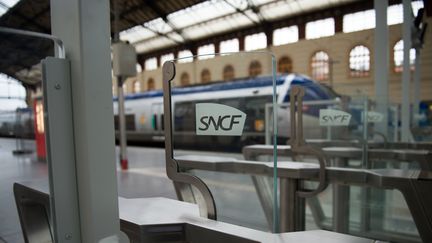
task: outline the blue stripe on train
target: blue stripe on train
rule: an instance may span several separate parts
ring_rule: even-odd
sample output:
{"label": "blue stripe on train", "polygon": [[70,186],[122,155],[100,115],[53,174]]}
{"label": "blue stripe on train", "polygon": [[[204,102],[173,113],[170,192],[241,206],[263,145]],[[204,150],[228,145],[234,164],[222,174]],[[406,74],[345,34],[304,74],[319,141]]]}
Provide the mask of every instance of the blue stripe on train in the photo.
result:
{"label": "blue stripe on train", "polygon": [[[172,95],[189,94],[207,92],[221,91],[241,89],[250,88],[256,88],[270,86],[272,85],[272,80],[270,76],[263,76],[244,80],[240,79],[235,81],[215,83],[207,85],[203,85],[186,87],[172,88]],[[124,99],[129,100],[151,98],[164,96],[162,90],[155,90],[142,93],[127,95]],[[286,75],[281,76],[276,76],[276,85],[281,85],[285,82]],[[117,101],[117,96],[112,100]]]}

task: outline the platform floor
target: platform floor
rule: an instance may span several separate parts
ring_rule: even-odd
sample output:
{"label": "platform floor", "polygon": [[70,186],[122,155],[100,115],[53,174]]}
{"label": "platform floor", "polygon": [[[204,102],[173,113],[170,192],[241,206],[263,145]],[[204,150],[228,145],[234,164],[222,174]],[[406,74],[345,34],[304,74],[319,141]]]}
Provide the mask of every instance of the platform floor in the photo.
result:
{"label": "platform floor", "polygon": [[[37,161],[35,153],[15,156],[11,152],[16,149],[16,143],[15,139],[0,138],[0,243],[20,243],[24,242],[20,226],[12,189],[13,183],[17,181],[32,181],[36,183],[46,183],[48,177],[47,164],[44,162]],[[158,148],[128,147],[128,152],[130,163],[130,169],[126,172],[118,170],[118,191],[120,196],[128,198],[149,197],[163,197],[176,199],[175,191],[170,180],[166,177],[165,170],[164,149]],[[26,140],[23,147],[33,150],[35,149],[33,141]]]}
{"label": "platform floor", "polygon": [[[48,177],[48,169],[46,163],[37,160],[35,153],[20,155],[13,155],[12,151],[16,149],[17,145],[15,139],[0,138],[0,243],[23,243],[23,239],[12,190],[13,183],[17,181],[31,181],[35,183],[46,184]],[[221,174],[209,172],[200,172],[199,176],[203,178],[213,192],[218,210],[218,216],[219,220],[257,229],[266,230],[268,226],[250,176],[225,173],[221,179]],[[176,199],[175,191],[171,181],[167,178],[165,170],[165,152],[163,148],[140,147],[134,147],[128,146],[129,167],[128,171],[121,171],[118,165],[117,173],[119,196],[129,198],[162,197]],[[242,154],[234,154],[212,153],[200,151],[176,151],[176,154],[204,154],[242,158]],[[35,150],[34,142],[26,139],[21,146],[26,149]],[[116,150],[118,158],[118,148]]]}

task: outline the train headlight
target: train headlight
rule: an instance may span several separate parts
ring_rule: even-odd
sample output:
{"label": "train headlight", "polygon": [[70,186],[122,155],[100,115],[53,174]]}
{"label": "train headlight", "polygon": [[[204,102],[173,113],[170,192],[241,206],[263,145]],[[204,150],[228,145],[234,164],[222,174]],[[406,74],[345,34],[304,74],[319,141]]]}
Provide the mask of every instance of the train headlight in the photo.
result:
{"label": "train headlight", "polygon": [[260,132],[264,131],[264,120],[260,120],[262,119],[258,120],[255,120],[254,126],[255,130],[256,131]]}

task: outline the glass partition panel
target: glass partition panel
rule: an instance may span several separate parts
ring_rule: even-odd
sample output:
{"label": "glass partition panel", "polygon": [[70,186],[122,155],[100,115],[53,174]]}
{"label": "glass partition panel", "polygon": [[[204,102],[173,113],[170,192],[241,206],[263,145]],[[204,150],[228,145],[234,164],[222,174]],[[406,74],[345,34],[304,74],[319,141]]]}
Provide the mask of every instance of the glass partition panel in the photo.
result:
{"label": "glass partition panel", "polygon": [[[267,52],[244,52],[242,53],[228,53],[204,55],[193,57],[197,62],[184,63],[179,60],[174,60],[175,74],[170,87],[172,118],[171,116],[173,158],[179,165],[178,172],[197,177],[205,183],[214,199],[218,220],[267,231],[278,231],[278,210],[276,168],[277,157],[274,153],[263,161],[253,160],[243,161],[242,149],[247,145],[263,144],[265,140],[265,127],[275,127],[275,119],[270,122],[265,120],[265,104],[277,104],[281,96],[286,97],[286,91],[281,88],[287,85],[287,75],[275,76],[275,60],[272,54]],[[200,193],[193,187],[189,189],[193,196],[188,201],[199,202]],[[188,200],[185,191],[180,191],[184,200]],[[273,137],[277,141],[276,131],[274,128]]]}
{"label": "glass partition panel", "polygon": [[317,197],[307,199],[306,222],[306,230],[322,229],[340,232],[390,242],[422,242],[410,211],[402,194],[397,190],[372,188],[368,188],[360,186],[338,185],[333,184],[325,191]]}

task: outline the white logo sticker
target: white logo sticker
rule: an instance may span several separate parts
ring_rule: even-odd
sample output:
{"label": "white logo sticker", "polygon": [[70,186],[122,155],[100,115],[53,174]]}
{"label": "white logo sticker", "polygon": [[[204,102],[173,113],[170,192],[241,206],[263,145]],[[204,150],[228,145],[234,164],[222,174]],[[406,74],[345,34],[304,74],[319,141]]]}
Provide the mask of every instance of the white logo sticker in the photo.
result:
{"label": "white logo sticker", "polygon": [[244,125],[246,118],[246,114],[238,109],[228,106],[219,104],[211,103],[200,103],[196,105],[196,135],[209,135],[232,136],[241,136],[243,132]]}
{"label": "white logo sticker", "polygon": [[368,111],[367,114],[368,122],[371,123],[379,123],[383,121],[384,117],[385,116],[381,113],[373,111]]}
{"label": "white logo sticker", "polygon": [[348,113],[343,111],[330,109],[321,109],[319,113],[319,122],[320,126],[348,126],[350,122],[351,116],[352,115]]}

